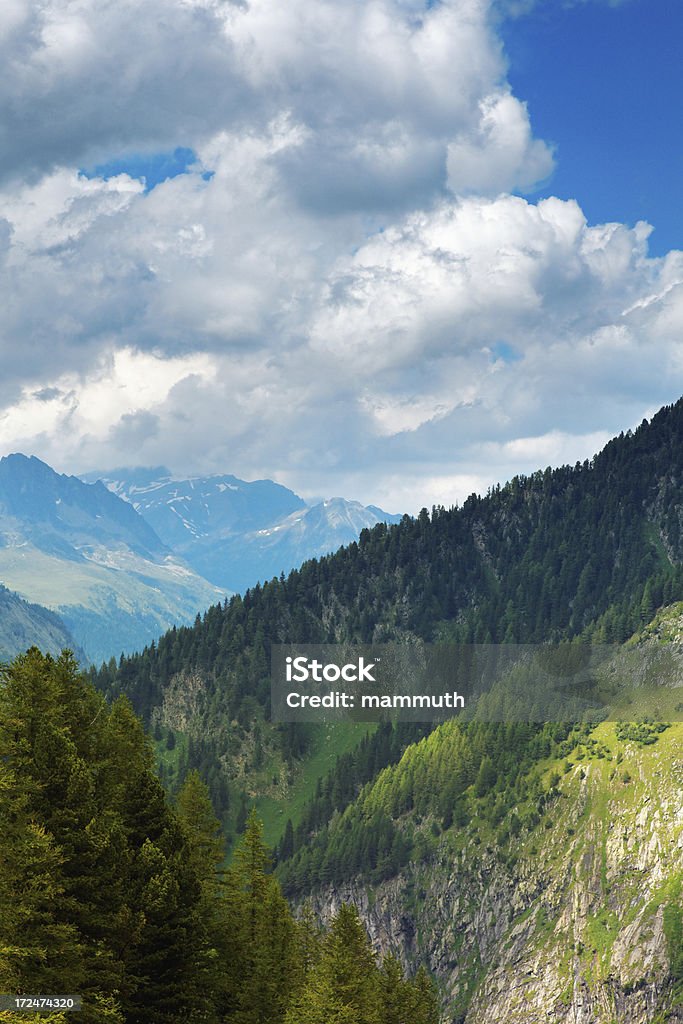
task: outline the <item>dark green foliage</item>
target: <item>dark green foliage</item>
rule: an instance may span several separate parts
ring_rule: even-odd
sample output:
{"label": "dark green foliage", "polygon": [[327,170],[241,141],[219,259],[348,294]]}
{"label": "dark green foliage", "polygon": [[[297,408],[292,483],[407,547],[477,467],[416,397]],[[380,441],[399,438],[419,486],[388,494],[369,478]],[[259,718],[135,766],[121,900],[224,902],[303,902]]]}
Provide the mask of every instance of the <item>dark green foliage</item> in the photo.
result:
{"label": "dark green foliage", "polygon": [[[318,931],[309,914],[296,923],[270,870],[270,856],[261,839],[261,826],[252,812],[230,870],[222,871],[223,844],[207,788],[195,772],[189,773],[173,811],[153,770],[153,750],[127,700],[118,698],[110,709],[81,674],[68,651],[56,660],[33,649],[3,670],[0,705],[0,988],[6,992],[75,992],[83,995],[82,1024],[220,1024],[281,1024],[325,958]],[[368,987],[381,1010],[374,960],[368,953]],[[417,989],[400,976],[400,985],[416,997]],[[332,949],[332,940],[324,939],[324,950]]]}
{"label": "dark green foliage", "polygon": [[349,1021],[359,1024],[380,1024],[380,998],[377,967],[367,936],[355,910],[343,904],[324,942],[320,959],[310,972],[305,987],[287,1013],[286,1024],[324,1024]]}
{"label": "dark green foliage", "polygon": [[651,720],[646,720],[638,722],[617,722],[615,728],[617,738],[623,741],[630,741],[635,742],[641,745],[650,745],[656,743],[659,734],[667,729],[667,723],[661,722],[655,722]]}
{"label": "dark green foliage", "polygon": [[121,1019],[113,999],[102,1001],[102,994],[123,987],[123,969],[113,949],[124,900],[116,879],[116,862],[126,848],[121,820],[108,812],[108,798],[95,783],[106,756],[102,739],[103,703],[97,695],[78,678],[72,658],[67,652],[57,661],[33,649],[4,670],[0,696],[0,760],[5,774],[3,813],[10,815],[2,834],[3,854],[0,868],[2,942],[23,951],[10,960],[10,971],[20,991],[81,991],[85,998],[84,1022]]}
{"label": "dark green foliage", "polygon": [[677,903],[668,905],[664,909],[664,917],[663,922],[665,935],[667,942],[667,952],[670,964],[671,977],[678,982],[683,982],[683,907]]}
{"label": "dark green foliage", "polygon": [[565,756],[578,740],[585,740],[588,726],[572,727],[561,723],[531,724],[519,723],[495,724],[474,722],[466,724],[453,721],[443,724],[422,741],[407,748],[399,763],[380,772],[373,784],[365,787],[354,804],[309,835],[290,859],[281,861],[277,872],[286,893],[303,894],[331,880],[337,882],[360,876],[373,883],[394,875],[411,859],[429,854],[432,844],[419,832],[414,846],[415,821],[436,817],[444,828],[467,828],[472,820],[498,830],[498,845],[503,846],[514,836],[538,823],[540,810],[558,795],[552,780],[548,788],[537,767],[543,758]]}
{"label": "dark green foliage", "polygon": [[228,920],[234,953],[230,968],[236,978],[231,1020],[238,1024],[276,1024],[281,1021],[292,995],[297,976],[296,963],[297,946],[294,922],[277,883],[270,873],[270,856],[263,842],[260,822],[253,811],[248,820],[245,834],[237,850],[227,878],[228,904]]}
{"label": "dark green foliage", "polygon": [[496,781],[496,772],[491,759],[489,756],[485,756],[481,761],[475,784],[474,793],[476,797],[481,798],[485,796],[492,788]]}
{"label": "dark green foliage", "polygon": [[276,863],[288,859],[299,849],[307,844],[311,836],[329,821],[335,811],[343,811],[358,795],[363,785],[371,781],[384,768],[398,761],[408,744],[419,740],[430,731],[431,727],[428,723],[398,723],[382,722],[374,733],[363,738],[355,750],[337,758],[335,766],[324,779],[319,780],[315,795],[308,803],[301,820],[289,840],[287,830],[276,850]]}
{"label": "dark green foliage", "polygon": [[378,965],[364,928],[354,907],[343,904],[323,942],[317,962],[312,965],[302,990],[295,998],[286,1015],[285,1024],[439,1024],[438,1004],[432,987],[423,972],[419,972],[414,980],[405,979],[399,962],[390,956]]}
{"label": "dark green foliage", "polygon": [[220,830],[220,826],[215,816],[207,788],[195,770],[188,774],[177,799],[176,808],[190,846],[190,862],[200,882],[204,896],[208,900],[214,898],[218,889],[220,868],[225,856],[224,844]]}
{"label": "dark green foliage", "polygon": [[5,670],[0,695],[0,756],[3,789],[2,816],[9,816],[0,832],[0,946],[11,951],[1,960],[2,991],[79,992],[84,997],[83,1024],[126,1021],[172,1022],[179,1012],[195,1020],[203,927],[196,910],[199,888],[180,823],[167,806],[163,791],[153,772],[151,751],[140,724],[122,700],[109,711],[90,685],[82,681],[68,652],[56,660],[33,649]]}

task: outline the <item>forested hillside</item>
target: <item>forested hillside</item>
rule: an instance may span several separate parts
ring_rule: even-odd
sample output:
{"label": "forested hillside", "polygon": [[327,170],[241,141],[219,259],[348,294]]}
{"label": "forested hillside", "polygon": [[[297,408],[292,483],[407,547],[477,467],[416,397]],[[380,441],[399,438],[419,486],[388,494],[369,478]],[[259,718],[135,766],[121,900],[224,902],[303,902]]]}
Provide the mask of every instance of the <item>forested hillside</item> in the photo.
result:
{"label": "forested hillside", "polygon": [[305,776],[306,759],[315,752],[316,735],[310,727],[269,725],[269,646],[277,642],[379,641],[417,636],[430,640],[529,642],[581,635],[602,641],[621,642],[651,617],[656,607],[683,597],[683,400],[614,440],[590,462],[516,478],[482,497],[472,496],[460,507],[437,507],[390,527],[380,524],[334,555],[305,563],[300,569],[208,610],[193,628],[173,629],[143,653],[103,666],[93,677],[97,687],[111,697],[124,693],[157,737],[168,787],[177,787],[188,767],[199,767],[229,833],[242,823],[247,802],[261,794],[284,808],[299,781],[311,796],[316,782]]}
{"label": "forested hillside", "polygon": [[0,658],[9,659],[33,645],[39,645],[42,650],[56,655],[64,648],[78,649],[75,641],[62,621],[56,614],[41,606],[27,602],[0,583]]}
{"label": "forested hillside", "polygon": [[[321,1024],[325,1021],[362,1020],[372,1024],[438,1024],[437,998],[424,971],[409,980],[391,956],[378,961],[353,907],[342,907],[325,935],[308,914],[295,921],[269,869],[269,857],[253,814],[229,871],[220,870],[225,854],[204,783],[192,772],[171,807],[154,772],[151,745],[125,699],[109,706],[79,674],[68,652],[56,660],[33,649],[3,670],[0,695],[0,992],[12,994],[78,994],[84,1003],[77,1017],[85,1024],[220,1024]],[[17,1024],[28,1015],[0,1009],[0,1021]],[[64,1012],[29,1017],[64,1024],[69,1018]]]}
{"label": "forested hillside", "polygon": [[[437,977],[447,1019],[472,1024],[592,1021],[598,1024],[680,1024],[683,993],[682,726],[648,721],[634,726],[456,722],[438,726],[275,725],[269,721],[270,643],[287,641],[396,640],[533,641],[566,638],[620,642],[641,629],[640,643],[681,639],[680,605],[660,606],[683,598],[683,402],[616,440],[590,463],[517,479],[483,497],[363,533],[358,543],[208,610],[191,628],[173,629],[143,653],[108,664],[92,676],[109,703],[81,680],[67,656],[55,662],[32,651],[6,672],[0,730],[6,815],[1,919],[8,922],[2,962],[8,991],[62,977],[87,996],[96,1021],[230,1020],[242,1024],[324,1024],[335,1019],[363,1024],[434,1024],[437,1012],[426,974],[412,974],[421,963]],[[314,912],[295,923],[271,874],[256,818],[248,809],[254,802],[270,814],[269,833],[277,838],[277,877],[298,905],[312,898]],[[227,875],[215,873],[223,855],[212,802],[234,854]],[[154,753],[124,698],[129,696],[157,744]],[[377,960],[349,903],[358,905],[382,961]],[[157,757],[173,810],[152,770]],[[314,920],[328,922],[328,936],[316,939]]]}
{"label": "forested hillside", "polygon": [[683,1014],[683,726],[660,723],[605,723],[595,727],[459,724],[453,720],[407,750],[398,764],[384,770],[345,811],[303,835],[294,834],[293,851],[280,865],[279,877],[292,897],[313,894],[317,913],[325,920],[345,899],[358,902],[376,945],[407,963],[423,962],[439,979],[447,1020],[470,1024],[573,1024],[577,1019],[595,1024],[681,1024]]}

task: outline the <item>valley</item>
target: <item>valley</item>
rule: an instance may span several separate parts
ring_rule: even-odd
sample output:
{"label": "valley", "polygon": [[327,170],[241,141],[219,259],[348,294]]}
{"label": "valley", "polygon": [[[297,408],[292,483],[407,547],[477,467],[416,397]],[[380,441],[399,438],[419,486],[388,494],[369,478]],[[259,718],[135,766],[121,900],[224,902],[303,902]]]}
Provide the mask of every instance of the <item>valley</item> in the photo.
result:
{"label": "valley", "polygon": [[[172,801],[181,801],[189,778],[201,783],[231,858],[239,858],[243,832],[260,816],[264,838],[274,849],[275,879],[293,907],[334,931],[347,903],[357,906],[379,962],[394,963],[410,978],[423,969],[436,983],[442,1021],[472,1024],[556,1022],[560,1024],[678,1024],[683,1018],[683,724],[660,721],[634,703],[635,722],[542,722],[512,716],[451,718],[441,723],[342,722],[326,726],[270,720],[270,644],[544,643],[625,645],[624,651],[678,642],[683,635],[683,401],[613,441],[591,461],[518,479],[450,509],[439,508],[361,530],[357,541],[211,606],[190,625],[174,626],[142,650],[88,671],[90,680],[113,708],[132,706],[150,735],[161,780]],[[488,706],[506,708],[505,691],[493,691]]]}
{"label": "valley", "polygon": [[0,0],[0,1024],[683,1024],[683,137],[683,1],[640,0]]}

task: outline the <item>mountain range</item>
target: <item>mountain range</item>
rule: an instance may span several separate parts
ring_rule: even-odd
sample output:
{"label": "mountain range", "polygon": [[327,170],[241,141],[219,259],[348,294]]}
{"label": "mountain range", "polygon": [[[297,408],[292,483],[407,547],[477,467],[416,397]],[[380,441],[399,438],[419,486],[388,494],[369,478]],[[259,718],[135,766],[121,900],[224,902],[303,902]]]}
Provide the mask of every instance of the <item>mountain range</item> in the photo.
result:
{"label": "mountain range", "polygon": [[106,473],[91,473],[82,478],[87,481],[99,480],[118,496],[130,502],[166,545],[178,554],[201,575],[227,593],[240,592],[298,566],[307,559],[327,554],[357,539],[362,529],[384,522],[393,523],[402,519],[378,508],[337,497],[310,505],[288,488],[269,480],[245,481],[231,475],[216,475],[205,477],[175,478],[166,467],[150,469],[119,469]]}
{"label": "mountain range", "polygon": [[167,470],[120,470],[106,478],[106,483],[57,473],[38,458],[15,454],[0,459],[0,580],[25,603],[19,604],[6,593],[0,623],[0,649],[10,656],[34,644],[51,651],[67,646],[77,651],[84,661],[98,662],[145,647],[171,626],[187,624],[212,604],[315,555],[333,550],[381,519],[396,519],[376,509],[338,499],[310,507],[291,491],[269,480],[248,483],[231,476],[173,480]]}
{"label": "mountain range", "polygon": [[363,530],[357,542],[212,608],[194,626],[170,631],[155,646],[91,675],[110,699],[126,693],[154,735],[163,781],[174,793],[191,767],[200,770],[231,842],[254,803],[276,850],[278,876],[294,901],[309,900],[324,920],[350,899],[359,906],[378,950],[395,953],[411,970],[424,963],[439,980],[445,1019],[462,1023],[652,1024],[683,1022],[683,758],[681,726],[655,722],[612,724],[447,722],[437,727],[345,722],[324,727],[270,722],[269,654],[272,643],[401,642],[545,643],[549,640],[632,645],[680,641],[683,634],[683,400],[616,438],[590,461],[519,477],[463,504]]}
{"label": "mountain range", "polygon": [[58,474],[39,459],[16,454],[0,459],[0,580],[26,600],[55,610],[88,660],[96,661],[150,642],[174,622],[191,622],[199,609],[225,596],[174,555],[135,511],[100,484],[89,485],[72,476]]}

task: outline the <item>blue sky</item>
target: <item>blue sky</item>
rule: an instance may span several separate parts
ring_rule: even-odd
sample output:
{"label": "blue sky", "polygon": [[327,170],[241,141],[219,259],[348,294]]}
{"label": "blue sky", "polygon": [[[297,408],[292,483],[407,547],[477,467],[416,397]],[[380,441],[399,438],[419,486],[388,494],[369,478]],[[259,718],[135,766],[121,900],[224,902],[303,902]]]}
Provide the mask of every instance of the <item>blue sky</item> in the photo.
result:
{"label": "blue sky", "polygon": [[675,0],[627,0],[616,6],[592,1],[564,6],[556,0],[537,4],[528,14],[506,20],[501,31],[509,62],[509,79],[515,93],[527,101],[536,133],[557,145],[557,167],[548,186],[537,194],[578,199],[591,222],[610,220],[631,223],[646,219],[654,228],[649,248],[660,255],[673,248],[683,248],[683,129],[681,119],[681,98],[683,94],[683,5]]}
{"label": "blue sky", "polygon": [[[341,495],[399,511],[452,502],[518,473],[589,457],[611,436],[683,394],[683,229],[679,111],[683,7],[660,0],[551,0],[251,0],[247,5],[198,0],[10,1],[0,13],[0,451],[25,451],[67,472],[164,464],[181,474],[229,472],[246,479],[272,477],[305,495]],[[502,6],[527,12],[501,19]]]}
{"label": "blue sky", "polygon": [[95,166],[94,168],[83,168],[83,174],[90,179],[101,178],[107,180],[123,173],[127,174],[136,179],[143,180],[148,191],[165,181],[187,172],[196,161],[196,155],[191,148],[178,146],[175,150],[169,153],[127,154]]}

